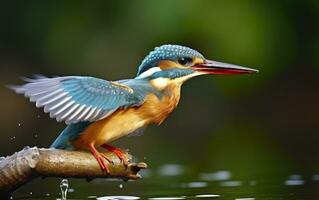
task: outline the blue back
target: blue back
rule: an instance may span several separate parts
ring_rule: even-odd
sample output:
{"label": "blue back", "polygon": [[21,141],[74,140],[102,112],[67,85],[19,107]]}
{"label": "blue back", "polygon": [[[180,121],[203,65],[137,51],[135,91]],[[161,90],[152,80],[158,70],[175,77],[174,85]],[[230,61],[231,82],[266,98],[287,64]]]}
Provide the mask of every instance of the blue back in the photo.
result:
{"label": "blue back", "polygon": [[[151,93],[155,94],[158,98],[162,98],[162,94],[153,88],[149,83],[147,79],[125,79],[127,80],[122,80],[116,81],[119,83],[127,86],[133,89],[134,93],[134,95],[132,95],[132,99],[126,99],[127,101],[132,102],[137,102],[134,104],[129,104],[125,105],[122,107],[123,109],[134,106],[138,106],[142,103],[141,99],[143,102],[147,94]],[[74,123],[68,125],[53,143],[51,146],[52,148],[61,149],[73,149],[72,141],[76,140],[80,135],[90,124],[91,124],[95,122],[86,121],[82,122]],[[138,101],[134,100],[136,99],[140,100]],[[82,100],[85,101],[85,99]]]}

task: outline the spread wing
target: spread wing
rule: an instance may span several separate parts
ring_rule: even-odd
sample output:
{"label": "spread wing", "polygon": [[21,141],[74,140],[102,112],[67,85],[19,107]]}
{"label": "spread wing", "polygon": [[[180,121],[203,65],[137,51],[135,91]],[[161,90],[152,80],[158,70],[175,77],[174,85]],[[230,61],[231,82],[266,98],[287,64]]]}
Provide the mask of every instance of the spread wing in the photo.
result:
{"label": "spread wing", "polygon": [[144,101],[144,96],[139,93],[135,93],[133,89],[121,82],[114,82],[91,77],[73,76],[49,78],[40,76],[34,79],[26,79],[27,83],[23,85],[10,87],[17,93],[25,95],[31,102],[35,102],[37,107],[44,107],[44,111],[50,114],[50,118],[56,118],[57,121],[65,121],[66,124],[77,123],[83,121],[96,121],[105,118],[119,108],[125,107],[136,106],[140,105]]}

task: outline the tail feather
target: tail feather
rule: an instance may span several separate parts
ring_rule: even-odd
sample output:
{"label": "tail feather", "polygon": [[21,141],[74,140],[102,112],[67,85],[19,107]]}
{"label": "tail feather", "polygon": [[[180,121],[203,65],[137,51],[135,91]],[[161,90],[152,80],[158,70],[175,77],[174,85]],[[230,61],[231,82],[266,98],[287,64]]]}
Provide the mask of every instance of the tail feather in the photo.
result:
{"label": "tail feather", "polygon": [[77,123],[68,125],[50,146],[51,148],[62,149],[73,149],[72,141],[79,137],[79,136],[87,127],[91,122],[81,122]]}

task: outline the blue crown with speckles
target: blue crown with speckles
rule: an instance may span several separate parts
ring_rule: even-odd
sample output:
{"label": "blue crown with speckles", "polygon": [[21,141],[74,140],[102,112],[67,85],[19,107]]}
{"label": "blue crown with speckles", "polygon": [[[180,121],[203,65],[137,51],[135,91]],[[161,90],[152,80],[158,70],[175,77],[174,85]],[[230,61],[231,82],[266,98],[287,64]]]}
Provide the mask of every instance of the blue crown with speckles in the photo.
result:
{"label": "blue crown with speckles", "polygon": [[183,57],[196,57],[203,58],[204,60],[204,56],[200,53],[199,52],[188,47],[183,46],[179,45],[174,45],[168,44],[170,45],[163,45],[159,47],[157,47],[146,56],[139,67],[138,70],[137,76],[158,64],[159,61],[164,60],[176,60]]}

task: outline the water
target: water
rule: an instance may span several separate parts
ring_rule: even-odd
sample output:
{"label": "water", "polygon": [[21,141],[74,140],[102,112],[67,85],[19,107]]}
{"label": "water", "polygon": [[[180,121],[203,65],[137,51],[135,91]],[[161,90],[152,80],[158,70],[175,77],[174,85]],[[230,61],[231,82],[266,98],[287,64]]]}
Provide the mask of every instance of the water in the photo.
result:
{"label": "water", "polygon": [[105,196],[103,197],[98,197],[97,200],[135,200],[140,199],[140,197],[132,196]]}
{"label": "water", "polygon": [[195,195],[196,198],[209,198],[220,197],[220,195],[210,194],[202,194],[200,195]]}
{"label": "water", "polygon": [[229,180],[231,177],[231,172],[227,171],[216,171],[218,172],[208,173],[201,173],[200,175],[200,179],[208,181],[212,181]]}
{"label": "water", "polygon": [[61,200],[66,200],[68,190],[69,184],[69,183],[67,179],[63,179],[60,184],[61,194]]}
{"label": "water", "polygon": [[[288,200],[301,199],[306,200],[319,199],[319,183],[318,174],[314,173],[310,175],[296,174],[285,174],[274,176],[269,176],[265,174],[242,178],[240,174],[226,170],[207,172],[198,172],[189,170],[189,167],[175,164],[166,164],[155,169],[149,169],[146,177],[140,180],[127,182],[117,181],[109,181],[102,179],[95,179],[90,182],[77,179],[72,179],[72,188],[70,188],[68,180],[64,179],[60,183],[61,191],[61,195],[56,191],[57,179],[53,178],[41,179],[32,182],[30,188],[40,188],[37,190],[33,190],[32,196],[26,191],[32,191],[26,187],[23,188],[15,194],[13,199],[27,199],[32,200],[45,199],[60,199],[62,194],[62,200],[66,200],[66,195],[68,195],[68,200],[83,199],[112,200],[126,200],[143,199],[150,200],[205,199],[211,199],[222,200],[226,199],[239,200],[253,200],[257,199],[266,200],[266,199],[281,200],[290,199]],[[168,172],[164,172],[165,167]]]}

